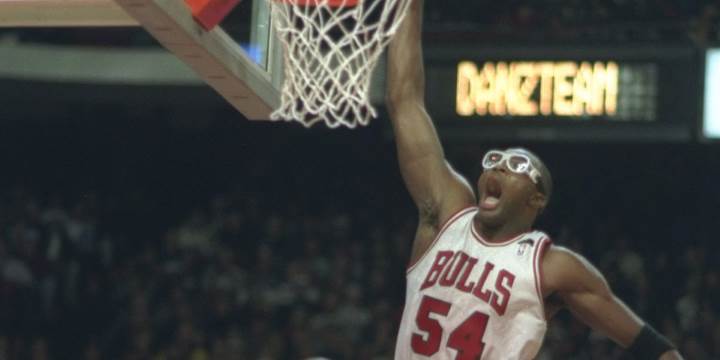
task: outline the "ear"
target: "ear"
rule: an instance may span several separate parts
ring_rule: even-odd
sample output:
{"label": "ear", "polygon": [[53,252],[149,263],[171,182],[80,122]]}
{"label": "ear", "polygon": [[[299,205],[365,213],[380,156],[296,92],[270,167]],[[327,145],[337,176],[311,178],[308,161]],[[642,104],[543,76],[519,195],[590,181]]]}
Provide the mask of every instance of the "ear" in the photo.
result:
{"label": "ear", "polygon": [[545,195],[538,191],[535,191],[531,196],[529,200],[529,204],[531,208],[538,210],[540,213],[544,209],[547,203],[547,199]]}

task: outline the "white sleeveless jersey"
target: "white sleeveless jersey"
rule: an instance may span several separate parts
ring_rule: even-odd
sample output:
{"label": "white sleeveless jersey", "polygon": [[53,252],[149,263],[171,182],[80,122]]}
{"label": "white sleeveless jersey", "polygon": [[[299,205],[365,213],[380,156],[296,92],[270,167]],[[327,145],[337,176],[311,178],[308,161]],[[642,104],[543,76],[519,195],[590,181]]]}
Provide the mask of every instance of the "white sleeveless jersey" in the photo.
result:
{"label": "white sleeveless jersey", "polygon": [[407,280],[406,301],[396,345],[395,359],[483,359],[533,359],[539,351],[546,331],[546,324],[541,290],[539,262],[545,247],[551,243],[548,236],[538,231],[528,232],[501,243],[489,243],[481,238],[473,226],[473,219],[478,209],[474,207],[462,210],[447,221],[426,253],[408,269]]}

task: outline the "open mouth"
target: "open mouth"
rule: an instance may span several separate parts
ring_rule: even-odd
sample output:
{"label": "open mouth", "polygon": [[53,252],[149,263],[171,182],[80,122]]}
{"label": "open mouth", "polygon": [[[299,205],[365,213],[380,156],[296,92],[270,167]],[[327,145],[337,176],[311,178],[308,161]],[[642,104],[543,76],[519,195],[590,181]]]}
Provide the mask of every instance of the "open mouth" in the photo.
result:
{"label": "open mouth", "polygon": [[487,210],[491,210],[495,209],[498,205],[500,201],[502,194],[502,188],[500,183],[495,176],[489,176],[485,184],[485,190],[481,201],[480,208]]}

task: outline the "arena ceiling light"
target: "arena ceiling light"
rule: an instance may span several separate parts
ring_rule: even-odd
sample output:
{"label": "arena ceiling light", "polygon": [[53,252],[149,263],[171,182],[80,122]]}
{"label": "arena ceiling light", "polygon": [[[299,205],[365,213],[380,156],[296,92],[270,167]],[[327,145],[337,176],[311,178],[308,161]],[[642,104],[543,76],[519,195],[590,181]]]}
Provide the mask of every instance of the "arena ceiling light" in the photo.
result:
{"label": "arena ceiling light", "polygon": [[706,54],[704,103],[703,116],[703,136],[707,139],[720,139],[720,47],[713,49],[709,49]]}

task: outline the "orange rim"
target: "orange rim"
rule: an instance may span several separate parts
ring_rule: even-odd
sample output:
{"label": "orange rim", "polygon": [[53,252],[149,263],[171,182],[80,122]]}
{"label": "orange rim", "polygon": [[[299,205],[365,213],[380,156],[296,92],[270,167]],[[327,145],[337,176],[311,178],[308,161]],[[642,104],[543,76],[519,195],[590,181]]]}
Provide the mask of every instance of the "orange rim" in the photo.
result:
{"label": "orange rim", "polygon": [[340,7],[353,7],[358,4],[359,0],[278,0],[292,5],[305,6],[316,6],[326,4],[331,7],[337,8]]}

